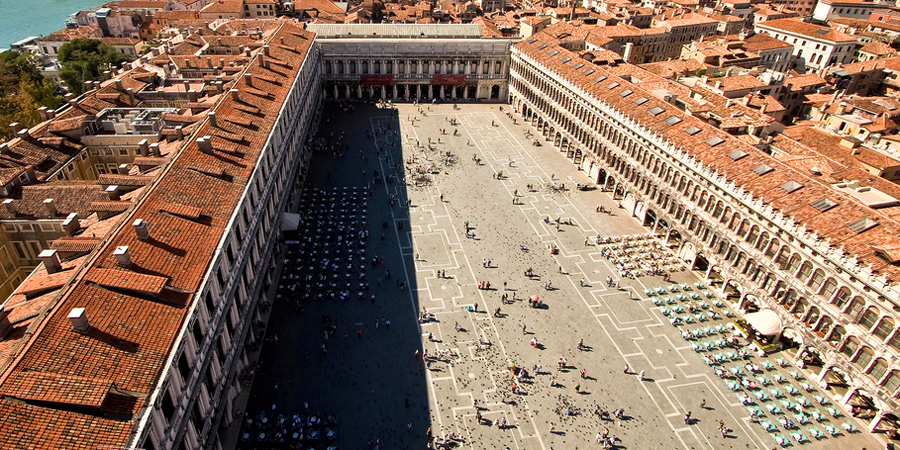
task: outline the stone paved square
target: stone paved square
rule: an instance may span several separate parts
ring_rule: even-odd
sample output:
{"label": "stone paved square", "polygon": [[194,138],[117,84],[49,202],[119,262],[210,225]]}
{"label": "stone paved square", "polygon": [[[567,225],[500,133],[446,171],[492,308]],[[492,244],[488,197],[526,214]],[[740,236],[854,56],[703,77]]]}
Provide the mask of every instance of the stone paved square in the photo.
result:
{"label": "stone paved square", "polygon": [[[371,186],[367,215],[369,256],[384,256],[384,266],[366,265],[370,291],[377,300],[313,301],[298,308],[287,291],[275,304],[267,332],[279,338],[264,346],[246,410],[249,416],[276,405],[279,412],[328,411],[340,419],[335,445],[342,449],[364,449],[370,440],[379,439],[382,449],[426,449],[426,428],[436,436],[455,432],[459,449],[602,449],[593,436],[605,429],[617,437],[616,448],[777,448],[774,437],[748,418],[748,409],[681,336],[681,330],[727,323],[725,318],[674,328],[642,290],[666,285],[659,276],[620,280],[618,270],[602,256],[592,237],[645,234],[649,232],[601,191],[575,191],[575,183],[591,182],[545,140],[539,148],[524,136],[529,126],[501,111],[501,105],[479,104],[396,105],[395,109],[358,104],[347,114],[331,103],[326,106],[320,136],[344,132],[350,149],[340,159],[321,154],[314,159],[308,183],[323,189]],[[812,440],[804,448],[883,448],[883,444],[866,432]],[[517,382],[507,367],[512,362],[530,372],[536,363],[542,367],[541,373]],[[601,420],[593,413],[596,406],[610,412],[624,407],[623,419]],[[397,178],[401,166],[406,182],[372,182],[373,170]],[[692,272],[673,273],[673,282],[692,284],[700,280]],[[866,425],[846,416],[826,420],[833,426],[849,421],[859,428]],[[336,325],[336,333],[326,341],[323,316]],[[781,436],[789,434],[777,424],[777,415],[765,412],[761,420],[774,422]],[[527,298],[537,294],[547,308],[530,308]],[[414,356],[423,350],[433,357],[428,368]],[[811,423],[797,430],[810,437],[809,428],[823,429],[825,423]],[[237,448],[267,448],[261,444],[238,441]],[[723,438],[716,425],[721,419],[731,431]],[[425,309],[435,320],[420,324],[418,318]],[[391,319],[392,327],[376,326],[376,318]],[[621,283],[619,289],[605,285],[607,276]],[[690,410],[695,423],[686,426],[682,417]],[[503,429],[489,425],[505,418],[509,425]],[[465,222],[469,222],[476,237],[466,237]],[[560,217],[571,221],[557,228],[553,220]],[[597,203],[614,213],[595,213]],[[490,281],[490,290],[476,288],[482,281]],[[568,362],[563,370],[556,369],[560,357]],[[768,376],[796,368],[790,367],[763,374]],[[500,303],[504,293],[517,300]],[[547,250],[549,244],[560,249],[556,255]],[[512,384],[519,383],[521,392],[515,395]],[[523,276],[532,267],[535,277]],[[575,348],[582,338],[586,348]]]}

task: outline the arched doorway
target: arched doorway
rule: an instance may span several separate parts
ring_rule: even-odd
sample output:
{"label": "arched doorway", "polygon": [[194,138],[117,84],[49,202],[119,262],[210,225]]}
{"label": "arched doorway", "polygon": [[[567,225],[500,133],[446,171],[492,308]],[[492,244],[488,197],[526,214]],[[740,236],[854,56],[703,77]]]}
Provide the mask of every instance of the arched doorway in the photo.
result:
{"label": "arched doorway", "polygon": [[691,269],[697,271],[701,272],[705,274],[709,268],[709,263],[705,256],[701,254],[698,254],[695,259],[693,266]]}
{"label": "arched doorway", "polygon": [[596,180],[597,184],[602,186],[602,190],[605,190],[607,178],[607,173],[605,169],[601,168],[600,168],[598,172],[597,178]]}
{"label": "arched doorway", "polygon": [[656,213],[652,209],[648,209],[644,217],[642,224],[644,226],[652,229],[656,224]]}
{"label": "arched doorway", "polygon": [[500,93],[500,86],[498,85],[493,85],[491,89],[491,91],[490,98],[494,100],[499,99]]}
{"label": "arched doorway", "polygon": [[473,85],[470,85],[466,87],[467,94],[467,98],[473,100],[477,99],[477,86]]}

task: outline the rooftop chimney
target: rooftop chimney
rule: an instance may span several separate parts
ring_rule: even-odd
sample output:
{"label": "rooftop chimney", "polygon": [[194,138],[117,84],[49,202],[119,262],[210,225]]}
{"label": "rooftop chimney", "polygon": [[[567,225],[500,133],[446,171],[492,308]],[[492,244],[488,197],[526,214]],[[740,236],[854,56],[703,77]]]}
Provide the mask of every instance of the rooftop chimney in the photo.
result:
{"label": "rooftop chimney", "polygon": [[212,60],[211,56],[207,56],[206,59],[207,66],[208,68],[212,68]]}
{"label": "rooftop chimney", "polygon": [[246,85],[252,87],[253,85],[252,74],[248,73],[246,73],[243,75],[244,77]]}
{"label": "rooftop chimney", "polygon": [[195,140],[198,144],[200,151],[207,153],[211,153],[212,151],[211,136],[204,136]]}
{"label": "rooftop chimney", "polygon": [[90,330],[90,326],[86,312],[86,308],[73,308],[67,316],[71,323],[75,332],[84,334]]}
{"label": "rooftop chimney", "polygon": [[230,89],[230,92],[233,100],[236,101],[240,101],[239,92],[239,90],[235,89]]}
{"label": "rooftop chimney", "polygon": [[43,199],[42,205],[43,204],[49,216],[52,218],[57,216],[58,212],[55,206],[54,201],[52,198],[48,198],[44,200]]}
{"label": "rooftop chimney", "polygon": [[105,191],[108,195],[109,199],[115,201],[120,200],[120,195],[118,191],[118,185],[109,185],[105,190]]}
{"label": "rooftop chimney", "polygon": [[219,66],[220,68],[224,68],[225,66],[225,60],[224,58],[220,58],[219,61]]}
{"label": "rooftop chimney", "polygon": [[283,46],[284,44],[284,37],[282,37],[284,36],[280,37],[280,42]]}
{"label": "rooftop chimney", "polygon": [[264,45],[263,48],[263,52],[265,56],[270,56],[269,51],[269,45]]}
{"label": "rooftop chimney", "polygon": [[38,259],[43,263],[46,270],[48,274],[52,274],[61,271],[61,266],[60,261],[56,250],[49,249],[45,249],[38,254]]}
{"label": "rooftop chimney", "polygon": [[8,143],[3,142],[5,143],[0,143],[0,154],[4,154],[8,152],[9,148],[8,147]]}
{"label": "rooftop chimney", "polygon": [[133,222],[133,227],[137,236],[138,240],[143,241],[147,241],[149,238],[149,234],[147,228],[147,222],[141,219],[138,219]]}
{"label": "rooftop chimney", "polygon": [[147,139],[143,139],[138,143],[139,147],[139,151],[142,156],[148,156],[149,152],[149,144]]}
{"label": "rooftop chimney", "polygon": [[8,312],[0,305],[0,340],[2,340],[8,333],[11,330],[12,326],[8,318]]}
{"label": "rooftop chimney", "polygon": [[186,92],[187,92],[191,90],[190,86],[190,82],[188,80],[184,80],[183,83],[185,91]]}
{"label": "rooftop chimney", "polygon": [[9,124],[9,128],[11,129],[13,134],[17,134],[22,128],[22,127],[19,122],[14,122]]}
{"label": "rooftop chimney", "polygon": [[184,66],[187,68],[191,67],[190,66],[190,60],[187,58],[185,58],[184,61]]}
{"label": "rooftop chimney", "polygon": [[259,63],[260,67],[267,67],[267,61],[264,55],[260,55],[259,58]]}
{"label": "rooftop chimney", "polygon": [[15,206],[13,204],[13,199],[6,199],[2,201],[3,206],[6,208],[7,213],[9,217],[15,217],[17,213]]}
{"label": "rooftop chimney", "polygon": [[134,92],[132,88],[127,88],[126,91],[129,97],[130,104],[132,105],[136,105],[136,100]]}
{"label": "rooftop chimney", "polygon": [[104,70],[102,74],[102,78],[103,80],[107,80],[111,78],[112,72],[109,70]]}
{"label": "rooftop chimney", "polygon": [[43,106],[39,108],[38,107],[38,111],[42,121],[46,121],[49,117],[47,112],[48,110],[47,106]]}
{"label": "rooftop chimney", "polygon": [[121,267],[125,268],[129,268],[131,265],[131,261],[128,246],[119,246],[114,250],[113,255],[115,256],[117,264]]}
{"label": "rooftop chimney", "polygon": [[217,38],[217,45],[221,47],[222,45],[222,40],[221,38]]}
{"label": "rooftop chimney", "polygon": [[[159,147],[159,143],[153,143],[149,145],[150,149],[150,155],[154,157],[160,157],[161,155],[160,149]],[[177,126],[176,129],[178,128]]]}
{"label": "rooftop chimney", "polygon": [[214,111],[212,111],[208,113],[209,122],[212,127],[217,127],[216,116],[216,115]]}
{"label": "rooftop chimney", "polygon": [[62,228],[69,236],[74,235],[76,231],[80,230],[80,222],[77,213],[74,212],[69,214],[62,224]]}
{"label": "rooftop chimney", "polygon": [[[179,125],[175,127],[176,135],[176,136],[178,140],[184,140],[183,127]],[[158,145],[157,143],[156,150],[154,156],[159,156],[159,150]],[[152,149],[152,144],[151,147]]]}
{"label": "rooftop chimney", "polygon": [[123,84],[121,79],[117,79],[116,78],[115,83],[116,90],[121,91],[123,90]]}

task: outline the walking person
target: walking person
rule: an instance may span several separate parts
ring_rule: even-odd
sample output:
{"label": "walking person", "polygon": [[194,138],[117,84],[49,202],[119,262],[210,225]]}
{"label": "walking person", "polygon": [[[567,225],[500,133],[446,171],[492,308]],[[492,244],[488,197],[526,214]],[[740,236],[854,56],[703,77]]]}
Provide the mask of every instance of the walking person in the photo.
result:
{"label": "walking person", "polygon": [[639,377],[642,382],[645,378],[645,371],[643,370],[641,370],[639,374]]}

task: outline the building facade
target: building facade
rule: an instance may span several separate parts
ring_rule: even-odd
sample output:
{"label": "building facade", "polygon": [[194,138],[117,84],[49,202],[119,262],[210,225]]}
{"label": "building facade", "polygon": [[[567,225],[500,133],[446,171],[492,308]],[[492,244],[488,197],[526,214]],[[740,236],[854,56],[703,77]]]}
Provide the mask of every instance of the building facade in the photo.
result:
{"label": "building facade", "polygon": [[773,309],[784,324],[784,334],[797,342],[797,356],[815,354],[821,363],[817,379],[838,391],[844,404],[865,398],[877,411],[869,426],[875,429],[886,415],[897,409],[900,386],[900,367],[895,356],[900,348],[898,272],[895,232],[900,226],[880,210],[859,184],[828,185],[816,180],[816,175],[795,170],[756,148],[686,114],[652,94],[602,68],[581,62],[547,35],[537,35],[513,47],[510,81],[510,104],[549,141],[620,201],[622,208],[652,230],[663,235],[689,267],[701,273],[738,309]]}
{"label": "building facade", "polygon": [[509,71],[509,47],[514,40],[507,38],[482,38],[481,26],[477,24],[462,24],[400,25],[386,24],[333,25],[311,24],[306,27],[317,34],[317,46],[322,55],[324,86],[326,99],[440,99],[449,101],[480,100],[506,101],[507,96],[507,78]]}

